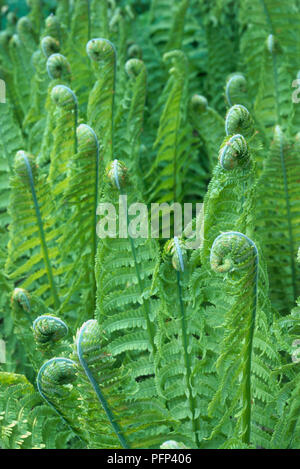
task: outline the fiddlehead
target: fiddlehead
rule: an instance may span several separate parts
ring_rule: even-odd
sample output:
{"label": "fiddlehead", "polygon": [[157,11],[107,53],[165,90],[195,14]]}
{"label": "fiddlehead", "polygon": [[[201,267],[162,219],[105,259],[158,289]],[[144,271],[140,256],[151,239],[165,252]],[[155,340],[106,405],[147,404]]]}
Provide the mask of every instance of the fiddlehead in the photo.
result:
{"label": "fiddlehead", "polygon": [[201,113],[206,111],[208,106],[208,102],[206,97],[198,94],[194,94],[191,99],[191,103],[192,111],[196,113]]}
{"label": "fiddlehead", "polygon": [[229,232],[219,235],[215,240],[211,249],[210,262],[212,270],[218,273],[229,273],[241,270],[248,269],[258,262],[258,255],[256,246],[248,237],[238,232]]}
{"label": "fiddlehead", "polygon": [[47,69],[49,77],[54,80],[59,78],[62,80],[66,81],[70,81],[71,73],[71,71],[69,63],[65,57],[62,54],[56,53],[51,55],[50,56],[47,61]]}
{"label": "fiddlehead", "polygon": [[37,343],[42,345],[50,343],[57,342],[68,334],[68,328],[66,324],[60,319],[56,317],[48,315],[44,315],[37,317],[33,323],[34,338]]}
{"label": "fiddlehead", "polygon": [[225,138],[219,150],[219,161],[214,170],[213,177],[209,184],[208,190],[204,200],[204,227],[203,244],[201,252],[202,262],[209,263],[209,254],[213,241],[220,232],[236,229],[247,231],[253,224],[253,218],[255,195],[255,185],[256,179],[255,166],[252,162],[251,153],[245,138],[240,134],[236,134]]}
{"label": "fiddlehead", "polygon": [[20,39],[24,45],[25,49],[29,56],[29,58],[34,51],[36,47],[36,39],[31,21],[26,16],[19,19],[17,25],[17,32]]}
{"label": "fiddlehead", "polygon": [[[208,156],[208,161],[203,162],[205,165],[208,173],[206,177],[209,178],[217,162],[217,156],[220,144],[224,136],[224,120],[217,111],[208,105],[207,97],[195,93],[192,97],[190,101],[189,111],[191,123],[201,138],[205,145],[206,152]],[[205,192],[204,188],[203,192]]]}
{"label": "fiddlehead", "polygon": [[137,160],[138,156],[138,151],[137,147],[139,146],[139,138],[142,131],[145,104],[146,100],[147,77],[147,73],[145,65],[143,61],[136,58],[132,58],[125,63],[125,70],[131,81],[131,101],[129,113],[127,121],[127,126],[128,140],[130,143],[130,153],[131,160]]}
{"label": "fiddlehead", "polygon": [[45,36],[41,41],[41,48],[43,53],[46,58],[50,57],[53,54],[58,53],[60,49],[60,45],[58,41],[54,38],[51,36]]}
{"label": "fiddlehead", "polygon": [[246,107],[242,105],[233,105],[228,111],[226,115],[225,124],[225,130],[227,136],[237,134],[241,134],[246,136],[250,136],[253,132],[253,122],[251,118],[250,114]]}
{"label": "fiddlehead", "polygon": [[69,429],[77,435],[80,432],[72,427],[72,423],[68,420],[60,409],[60,405],[57,403],[67,400],[70,395],[70,389],[67,385],[72,385],[77,378],[78,370],[77,364],[73,361],[69,359],[61,357],[55,357],[44,363],[40,369],[37,376],[37,387],[40,394],[47,403],[62,419]]}
{"label": "fiddlehead", "polygon": [[116,59],[116,51],[115,47],[113,43],[107,39],[101,38],[95,38],[90,40],[87,44],[86,49],[88,55],[91,60],[98,63],[102,61],[105,62],[113,62],[115,65]]}
{"label": "fiddlehead", "polygon": [[21,150],[16,153],[14,164],[15,173],[16,173],[20,181],[23,184],[27,186],[30,185],[31,180],[35,183],[37,176],[37,167],[34,156],[22,150]]}
{"label": "fiddlehead", "polygon": [[90,382],[116,435],[122,447],[127,448],[129,447],[122,430],[117,421],[116,417],[111,410],[96,380],[93,375],[89,365],[96,361],[101,357],[100,336],[100,329],[96,320],[90,320],[85,322],[79,331],[76,341],[77,351],[77,355],[86,375]]}
{"label": "fiddlehead", "polygon": [[245,76],[239,73],[236,73],[231,76],[228,80],[226,84],[225,92],[225,96],[229,106],[233,106],[234,104],[233,100],[234,101],[236,101],[237,97],[238,97],[246,92],[246,86],[247,84]]}
{"label": "fiddlehead", "polygon": [[21,356],[26,357],[27,371],[28,374],[32,379],[35,375],[35,370],[38,369],[43,359],[40,353],[32,348],[32,330],[31,328],[33,319],[36,315],[37,311],[41,314],[47,311],[45,304],[35,296],[28,293],[28,291],[22,288],[15,288],[11,295],[11,310],[10,315],[12,319],[13,334],[20,348]]}
{"label": "fiddlehead", "polygon": [[233,136],[224,140],[219,152],[219,162],[222,168],[226,170],[231,170],[234,168],[239,167],[244,168],[249,164],[250,160],[248,148],[247,143],[244,137],[239,134]]}
{"label": "fiddlehead", "polygon": [[51,98],[56,105],[60,107],[63,107],[68,110],[74,110],[77,115],[77,111],[78,105],[77,99],[73,91],[68,87],[64,85],[57,85],[52,89],[51,94]]}
{"label": "fiddlehead", "polygon": [[169,72],[171,75],[180,76],[181,74],[184,70],[188,63],[186,55],[180,50],[172,50],[168,52],[166,52],[163,56],[163,62],[167,64],[169,61],[174,66],[170,68]]}
{"label": "fiddlehead", "polygon": [[[12,293],[10,302],[13,313],[15,315],[15,319],[17,326],[21,321],[24,315],[30,324],[32,324],[32,318],[36,316],[37,313],[41,314],[42,313],[46,315],[48,311],[46,306],[43,301],[36,296],[29,293],[26,289],[22,288],[15,288]],[[26,322],[26,328],[29,326]]]}
{"label": "fiddlehead", "polygon": [[97,242],[96,235],[96,215],[98,199],[99,185],[99,143],[96,134],[92,128],[85,124],[81,124],[77,129],[78,148],[78,152],[87,155],[95,156],[95,178],[94,205],[94,209],[93,240],[93,244],[94,248],[93,253],[94,258],[96,254],[96,246]]}
{"label": "fiddlehead", "polygon": [[31,309],[30,296],[28,292],[24,289],[22,288],[15,288],[12,294],[11,299],[11,305],[13,310],[15,314],[21,313],[25,315],[29,322],[30,323],[31,323],[31,319],[30,315]]}
{"label": "fiddlehead", "polygon": [[143,52],[142,51],[141,47],[137,44],[132,44],[128,47],[127,54],[128,58],[131,59],[131,58],[142,59]]}
{"label": "fiddlehead", "polygon": [[[96,216],[96,209],[98,201],[99,179],[99,150],[100,152],[99,143],[96,134],[93,129],[89,126],[85,124],[81,124],[77,129],[76,132],[78,143],[78,152],[87,155],[91,155],[91,157],[96,156],[95,161],[95,183],[94,207],[95,218]],[[96,243],[96,240],[93,241]],[[95,221],[96,224],[96,218]]]}
{"label": "fiddlehead", "polygon": [[96,135],[93,129],[89,126],[85,124],[81,124],[77,127],[78,147],[78,151],[87,151],[88,153],[92,152],[96,152],[99,151],[99,143],[97,139]]}
{"label": "fiddlehead", "polygon": [[68,87],[64,85],[56,85],[51,92],[51,101],[58,107],[60,111],[57,116],[56,121],[56,127],[54,131],[54,142],[51,157],[50,178],[52,182],[59,180],[63,177],[69,160],[71,156],[72,152],[77,153],[77,133],[76,133],[78,121],[78,102],[75,93]]}
{"label": "fiddlehead", "polygon": [[143,61],[138,58],[132,58],[128,60],[125,65],[125,70],[127,74],[131,77],[135,78],[138,77],[139,74],[145,70],[145,66]]}
{"label": "fiddlehead", "polygon": [[110,163],[109,164],[106,169],[106,176],[111,185],[116,188],[120,191],[126,184],[127,176],[127,169],[124,163],[119,160],[116,159]]}
{"label": "fiddlehead", "polygon": [[[241,372],[240,391],[236,391],[231,397],[232,403],[228,412],[232,412],[234,407],[241,397],[242,406],[239,416],[241,439],[246,444],[250,444],[251,418],[251,405],[252,394],[251,383],[253,342],[256,316],[258,304],[258,265],[259,259],[257,247],[253,241],[244,234],[232,231],[223,233],[216,238],[211,248],[210,259],[211,268],[214,272],[225,275],[227,279],[231,278],[231,286],[237,288],[237,299],[227,315],[226,326],[228,330],[223,340],[220,356],[217,363],[217,367],[223,374],[221,382],[223,382],[225,373],[232,373],[236,380]],[[220,390],[217,393],[219,403],[220,394],[224,391]],[[215,405],[214,398],[210,407]]]}
{"label": "fiddlehead", "polygon": [[66,358],[57,357],[49,360],[43,364],[39,371],[37,378],[37,386],[40,393],[43,398],[49,403],[53,406],[53,405],[47,396],[64,396],[66,390],[62,386],[66,384],[72,384],[77,378],[77,374],[78,370],[75,362],[71,360]]}
{"label": "fiddlehead", "polygon": [[178,272],[184,272],[185,270],[185,265],[187,261],[187,252],[184,241],[182,239],[178,239],[175,235],[175,237],[167,242],[164,249],[164,253],[165,257],[169,257],[171,256],[173,268]]}
{"label": "fiddlehead", "polygon": [[270,54],[273,54],[281,52],[281,48],[279,44],[278,40],[273,34],[269,34],[266,40],[266,47]]}
{"label": "fiddlehead", "polygon": [[113,159],[113,142],[115,89],[116,81],[116,51],[115,47],[109,40],[101,38],[91,39],[87,44],[86,49],[88,55],[94,65],[94,69],[97,80],[89,96],[87,114],[88,118],[88,122],[95,131],[99,140],[103,143],[104,153],[104,164],[106,165],[109,161]]}

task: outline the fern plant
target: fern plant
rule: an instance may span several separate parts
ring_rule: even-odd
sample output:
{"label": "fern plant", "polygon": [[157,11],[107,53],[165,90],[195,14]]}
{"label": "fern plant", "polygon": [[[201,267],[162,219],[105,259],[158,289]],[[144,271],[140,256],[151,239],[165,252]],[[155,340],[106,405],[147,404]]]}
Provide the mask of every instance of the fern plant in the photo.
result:
{"label": "fern plant", "polygon": [[[6,344],[6,357],[0,371],[0,448],[185,449],[300,449],[299,384],[300,317],[299,310],[299,166],[299,106],[292,100],[291,83],[299,77],[300,5],[298,1],[258,0],[196,0],[108,1],[56,1],[55,14],[46,17],[43,0],[28,1],[29,13],[21,18],[2,8],[6,26],[0,33],[0,77],[6,85],[5,103],[0,102],[0,340]],[[162,229],[168,209],[169,235]],[[184,209],[192,205],[188,221]],[[185,226],[178,234],[178,221]],[[153,230],[153,216],[158,224]]]}

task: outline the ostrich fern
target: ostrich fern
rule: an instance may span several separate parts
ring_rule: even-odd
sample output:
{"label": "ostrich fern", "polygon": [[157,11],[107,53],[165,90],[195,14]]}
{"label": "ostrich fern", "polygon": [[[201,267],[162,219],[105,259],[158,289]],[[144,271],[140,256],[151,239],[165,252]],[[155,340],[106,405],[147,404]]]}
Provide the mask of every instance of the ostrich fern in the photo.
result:
{"label": "ostrich fern", "polygon": [[[43,1],[31,0],[28,14],[20,19],[8,11],[5,30],[0,32],[0,78],[6,82],[6,101],[0,105],[0,339],[6,341],[7,359],[0,370],[0,448],[17,448],[124,448],[137,449],[300,448],[299,352],[300,346],[299,280],[300,212],[299,107],[292,99],[292,83],[300,74],[300,4],[298,0],[210,0],[166,0],[132,1],[60,0],[53,15],[43,18]],[[176,232],[175,217],[170,216],[170,240],[159,232],[152,236],[137,236],[132,227],[151,233],[151,203],[204,203],[182,234]],[[197,245],[190,249],[191,231],[196,226]],[[103,207],[114,209],[115,219],[101,212]]]}

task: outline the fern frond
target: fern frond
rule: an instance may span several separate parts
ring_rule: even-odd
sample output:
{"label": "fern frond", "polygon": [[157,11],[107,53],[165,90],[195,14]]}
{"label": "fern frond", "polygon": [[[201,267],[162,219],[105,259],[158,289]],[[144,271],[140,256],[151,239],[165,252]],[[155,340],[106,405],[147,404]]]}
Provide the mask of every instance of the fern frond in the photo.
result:
{"label": "fern frond", "polygon": [[186,71],[187,64],[185,56],[180,50],[169,52],[164,55],[164,61],[170,60],[173,66],[170,71],[171,75],[167,85],[168,93],[166,97],[167,100],[160,118],[160,122],[154,146],[154,148],[158,148],[157,155],[147,177],[153,179],[153,175],[158,174],[160,178],[156,177],[150,187],[151,194],[151,198],[161,202],[180,201],[183,195],[182,180],[182,175],[187,171],[186,167],[189,147],[189,141],[187,137],[188,127],[184,123],[185,114],[184,105],[187,90]]}
{"label": "fern frond", "polygon": [[116,51],[114,45],[106,39],[99,38],[90,40],[87,45],[87,52],[91,60],[95,61],[94,69],[97,80],[89,95],[87,114],[88,123],[94,130],[100,143],[103,148],[103,159],[105,167],[109,161],[113,159],[113,131],[114,109],[114,99],[116,75]]}
{"label": "fern frond", "polygon": [[298,296],[298,290],[300,270],[296,262],[297,249],[300,243],[299,220],[299,202],[297,192],[300,163],[298,152],[298,143],[287,138],[280,127],[276,126],[274,133],[274,139],[265,166],[258,183],[258,198],[256,216],[257,229],[265,246],[265,254],[268,265],[270,280],[270,294],[275,307],[282,312],[287,312]]}
{"label": "fern frond", "polygon": [[[49,223],[51,212],[51,201],[48,187],[43,176],[38,175],[38,170],[33,157],[25,152],[21,151],[16,154],[15,165],[15,175],[12,181],[11,203],[10,210],[12,221],[10,228],[9,256],[7,266],[11,278],[24,278],[19,286],[30,289],[34,286],[36,281],[42,282],[36,292],[38,296],[50,290],[52,299],[48,299],[48,304],[53,304],[58,308],[60,303],[54,278],[53,267],[53,261],[58,255],[58,250],[54,245],[49,249],[48,242],[55,240],[55,232],[53,224]],[[45,286],[45,276],[47,280]]]}
{"label": "fern frond", "polygon": [[[224,319],[225,330],[220,352],[216,365],[220,378],[219,388],[208,409],[211,415],[218,405],[226,404],[226,411],[211,436],[218,432],[229,417],[235,415],[233,434],[247,444],[253,441],[251,434],[251,427],[255,424],[252,420],[256,410],[255,401],[270,402],[274,393],[275,379],[271,386],[269,382],[270,376],[262,373],[258,368],[258,364],[253,362],[256,345],[255,340],[256,328],[261,328],[265,322],[264,313],[260,313],[260,309],[268,306],[259,300],[260,293],[259,266],[258,250],[252,240],[237,232],[226,232],[217,237],[212,247],[210,259],[212,268],[215,272],[226,274],[227,279],[230,283],[230,294],[235,299]],[[267,382],[266,389],[272,389],[272,394],[263,394],[265,378]]]}

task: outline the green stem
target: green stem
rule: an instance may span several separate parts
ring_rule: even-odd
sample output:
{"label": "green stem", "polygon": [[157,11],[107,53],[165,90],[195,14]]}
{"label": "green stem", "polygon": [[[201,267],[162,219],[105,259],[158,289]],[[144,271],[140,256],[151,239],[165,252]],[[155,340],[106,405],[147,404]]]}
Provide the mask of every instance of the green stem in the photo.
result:
{"label": "green stem", "polygon": [[182,294],[181,282],[181,278],[180,271],[176,270],[177,281],[177,285],[181,317],[182,343],[184,362],[186,371],[185,378],[186,385],[188,392],[188,398],[190,410],[192,414],[192,422],[193,434],[195,435],[196,441],[197,446],[199,446],[197,423],[195,419],[195,405],[191,383],[191,370],[190,357],[188,351],[188,342],[186,324],[185,312]]}
{"label": "green stem", "polygon": [[[147,326],[147,330],[151,346],[152,352],[153,354],[155,350],[154,336],[153,329],[149,316],[150,316],[149,312],[148,303],[149,302],[144,299],[143,300],[143,307],[145,315]],[[140,293],[142,296],[144,290],[143,285],[143,283],[140,275],[139,268],[137,261],[136,252],[134,241],[131,237],[130,235],[129,237],[132,254],[133,255],[138,282]],[[127,215],[127,221],[128,219],[128,213]]]}
{"label": "green stem", "polygon": [[258,302],[258,276],[259,258],[257,248],[255,244],[251,239],[239,232],[230,232],[231,234],[235,234],[245,238],[254,251],[254,276],[253,299],[252,310],[250,320],[250,325],[248,334],[245,338],[245,343],[246,347],[245,352],[245,364],[243,370],[243,383],[244,381],[242,396],[244,411],[242,415],[242,426],[241,430],[242,436],[242,441],[246,444],[250,444],[251,438],[251,415],[252,413],[251,408],[252,392],[251,385],[252,363],[252,356],[256,314]]}
{"label": "green stem", "polygon": [[76,363],[71,361],[71,360],[64,358],[60,357],[62,358],[54,358],[49,360],[43,364],[38,373],[37,380],[37,387],[39,392],[42,397],[47,403],[59,416],[70,430],[73,433],[82,441],[84,441],[82,439],[77,433],[74,429],[71,424],[49,399],[46,396],[43,391],[41,383],[41,377],[45,369],[48,365],[54,361],[65,361],[67,360],[75,365],[76,365]]}
{"label": "green stem", "polygon": [[114,157],[114,123],[115,117],[114,119],[115,111],[115,100],[116,84],[117,64],[117,52],[115,47],[113,43],[109,41],[108,41],[110,44],[113,50],[114,54],[114,78],[113,87],[112,94],[113,92],[112,103],[112,113],[111,132],[111,154],[112,160]]}
{"label": "green stem", "polygon": [[[83,368],[85,373],[89,380],[96,394],[98,399],[101,404],[106,415],[116,435],[120,442],[121,446],[125,449],[129,449],[130,447],[125,438],[122,430],[117,421],[115,416],[111,410],[103,394],[102,393],[98,384],[88,366],[88,364],[84,358],[81,346],[82,337],[86,327],[82,327],[78,338],[77,345],[77,352],[79,360]],[[90,323],[88,320],[86,324]]]}
{"label": "green stem", "polygon": [[[92,237],[92,263],[95,268],[95,260],[97,249],[97,241],[98,239],[96,231],[97,223],[97,209],[98,199],[99,187],[98,189],[99,181],[99,143],[96,134],[92,128],[90,128],[94,136],[96,143],[97,148],[96,159],[96,171],[95,184],[94,207],[93,232]],[[94,306],[96,306],[96,293],[97,289],[96,282],[95,270],[93,267],[93,288]]]}
{"label": "green stem", "polygon": [[29,179],[32,196],[34,204],[35,210],[39,231],[39,233],[44,260],[48,278],[54,302],[55,307],[59,310],[60,304],[59,297],[58,296],[54,279],[51,265],[49,257],[48,252],[45,236],[42,219],[37,199],[36,194],[31,168],[28,159],[24,154],[23,158],[27,168]]}
{"label": "green stem", "polygon": [[287,177],[287,173],[285,163],[283,147],[282,136],[280,132],[280,158],[283,176],[285,199],[287,215],[288,226],[289,240],[290,262],[292,274],[292,281],[294,301],[295,302],[297,298],[296,276],[295,253],[294,241],[293,234],[292,225],[290,204],[289,191]]}
{"label": "green stem", "polygon": [[78,104],[76,96],[72,93],[75,99],[74,116],[74,154],[77,154],[78,148],[78,143],[76,129],[77,131],[78,119]]}
{"label": "green stem", "polygon": [[254,336],[255,324],[255,320],[257,307],[258,295],[258,255],[256,250],[255,260],[254,289],[254,296],[253,303],[252,312],[250,320],[250,325],[248,335],[245,339],[246,345],[245,355],[246,359],[245,364],[243,371],[244,382],[243,397],[243,403],[245,403],[245,410],[242,416],[242,441],[247,444],[250,444],[251,430],[251,404],[252,396],[251,383],[252,361],[253,340]]}
{"label": "green stem", "polygon": [[[154,353],[156,349],[154,341],[154,334],[153,327],[150,320],[149,304],[144,298],[142,303],[144,311],[144,315],[146,320],[147,330],[151,348],[152,353]],[[134,240],[128,232],[132,254],[134,261],[135,267],[140,293],[142,296],[144,291],[144,287],[143,282],[141,278],[139,266],[137,261],[136,250]],[[129,225],[129,218],[127,209],[124,206],[125,210],[125,214],[127,222],[127,228]],[[120,187],[118,182],[117,186]],[[121,195],[127,195],[125,194],[120,194]]]}

